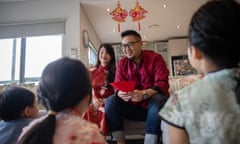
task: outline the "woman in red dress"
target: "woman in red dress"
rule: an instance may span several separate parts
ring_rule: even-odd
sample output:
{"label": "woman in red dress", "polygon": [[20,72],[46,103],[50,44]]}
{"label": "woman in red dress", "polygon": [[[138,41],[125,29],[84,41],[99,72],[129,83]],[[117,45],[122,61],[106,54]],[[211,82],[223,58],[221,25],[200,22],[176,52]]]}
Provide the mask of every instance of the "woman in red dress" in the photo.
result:
{"label": "woman in red dress", "polygon": [[[97,56],[98,58],[95,66],[89,70],[91,74],[92,80],[92,86],[93,90],[92,91],[93,93],[92,102],[88,110],[84,115],[84,118],[95,123],[99,126],[103,133],[104,134],[106,134],[106,121],[105,117],[104,106],[104,102],[107,97],[113,94],[114,94],[114,90],[110,83],[114,81],[115,75],[115,66],[116,64],[114,50],[111,44],[102,44],[99,48]],[[96,116],[91,116],[91,111],[96,114],[98,110],[99,113],[97,117],[99,118],[94,117]],[[100,112],[104,112],[102,115]],[[99,116],[100,117],[102,118],[100,120]]]}
{"label": "woman in red dress", "polygon": [[104,104],[104,100],[109,96],[113,94],[114,94],[114,90],[110,83],[114,81],[115,73],[115,67],[116,63],[115,60],[115,56],[113,48],[110,44],[102,44],[99,49],[98,52],[98,56],[97,54],[98,59],[95,67],[91,69],[90,70],[92,77],[93,96],[93,100],[92,100],[94,107],[98,109],[98,108],[103,106]]}

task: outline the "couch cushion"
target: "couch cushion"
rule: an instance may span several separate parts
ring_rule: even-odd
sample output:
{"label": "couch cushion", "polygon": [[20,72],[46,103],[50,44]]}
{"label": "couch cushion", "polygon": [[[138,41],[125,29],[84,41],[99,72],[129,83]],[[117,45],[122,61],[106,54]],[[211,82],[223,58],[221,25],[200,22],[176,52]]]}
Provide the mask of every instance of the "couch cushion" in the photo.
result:
{"label": "couch cushion", "polygon": [[179,90],[185,86],[190,84],[202,78],[203,76],[202,74],[198,74],[196,75],[180,76],[175,76],[169,77],[169,93],[171,94],[178,90]]}

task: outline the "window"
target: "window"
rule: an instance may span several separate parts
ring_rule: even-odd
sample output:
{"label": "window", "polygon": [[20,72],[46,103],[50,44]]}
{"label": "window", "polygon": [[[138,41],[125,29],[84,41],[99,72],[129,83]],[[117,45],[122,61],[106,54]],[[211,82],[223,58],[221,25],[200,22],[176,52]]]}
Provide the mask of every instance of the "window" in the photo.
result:
{"label": "window", "polygon": [[92,43],[90,42],[89,41],[88,53],[89,65],[92,66],[96,64],[97,58],[97,53]]}
{"label": "window", "polygon": [[5,83],[15,83],[34,82],[38,82],[40,78],[43,69],[48,63],[61,57],[62,55],[62,35],[51,35],[47,36],[40,36],[21,38],[0,39],[0,66],[1,70],[0,77],[0,84]]}

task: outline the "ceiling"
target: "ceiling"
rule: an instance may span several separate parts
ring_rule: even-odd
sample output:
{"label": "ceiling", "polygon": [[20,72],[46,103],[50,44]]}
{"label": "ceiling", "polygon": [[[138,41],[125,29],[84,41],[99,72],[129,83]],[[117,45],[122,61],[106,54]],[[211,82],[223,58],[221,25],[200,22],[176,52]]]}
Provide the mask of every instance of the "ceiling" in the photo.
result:
{"label": "ceiling", "polygon": [[[189,22],[192,15],[199,7],[208,0],[138,0],[140,5],[146,10],[148,11],[145,18],[139,22],[141,26],[140,31],[139,31],[144,41],[164,41],[172,38],[185,37],[187,36]],[[118,31],[118,23],[112,19],[112,17],[107,10],[108,7],[112,10],[116,8],[117,0],[80,0],[83,8],[86,14],[93,26],[101,42],[111,42],[116,43],[120,42],[120,34]],[[130,16],[126,16],[126,22],[120,23],[120,30],[123,31],[127,29],[131,29],[138,30],[138,22],[133,22]],[[134,8],[136,4],[136,0],[120,0],[121,7],[129,11]],[[168,6],[164,8],[163,5]],[[181,28],[177,28],[178,25]],[[115,32],[112,31],[115,30]]]}
{"label": "ceiling", "polygon": [[[144,41],[165,41],[174,38],[187,37],[188,30],[188,26],[193,13],[203,4],[210,0],[138,0],[140,5],[149,12],[146,14],[144,19],[140,21],[141,28],[139,32],[141,34]],[[112,17],[107,10],[108,7],[111,11],[116,8],[117,4],[117,0],[78,0],[81,4],[95,31],[101,42],[119,43],[121,39],[118,30],[118,23],[112,19]],[[120,30],[123,31],[129,29],[133,29],[138,31],[138,22],[133,22],[130,16],[126,16],[126,22],[120,23]],[[121,7],[129,12],[130,10],[134,8],[136,4],[136,0],[120,0]],[[31,0],[0,0],[0,2],[28,1]],[[164,4],[167,7],[163,7]],[[177,28],[178,25],[181,28]],[[240,2],[240,0],[236,1]],[[112,31],[115,30],[115,32]]]}

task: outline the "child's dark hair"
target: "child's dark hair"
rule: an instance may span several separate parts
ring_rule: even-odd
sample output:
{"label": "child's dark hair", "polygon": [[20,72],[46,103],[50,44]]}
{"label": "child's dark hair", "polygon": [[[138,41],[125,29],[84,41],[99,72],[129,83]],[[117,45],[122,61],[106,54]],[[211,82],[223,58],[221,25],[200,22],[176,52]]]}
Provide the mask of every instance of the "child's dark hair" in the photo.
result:
{"label": "child's dark hair", "polygon": [[[64,57],[48,64],[45,68],[42,74],[41,79],[38,90],[39,99],[43,101],[45,106],[50,110],[57,112],[59,112],[64,110],[75,106],[82,100],[87,96],[91,95],[91,83],[88,71],[84,65],[81,61],[68,58]],[[49,114],[47,117],[32,127],[21,139],[18,144],[25,144],[29,143],[34,144],[53,144],[53,137],[55,129],[56,123],[56,119],[55,115]]]}
{"label": "child's dark hair", "polygon": [[[192,18],[190,23],[189,34],[190,45],[193,45],[201,51],[210,59],[217,65],[222,69],[225,68],[239,68],[240,57],[239,48],[239,37],[237,36],[240,32],[240,4],[234,0],[214,0],[208,2],[204,5],[197,11],[195,13]],[[240,103],[240,83],[239,76],[236,76],[236,80],[238,83],[236,89],[236,94],[239,105]]]}
{"label": "child's dark hair", "polygon": [[189,34],[190,45],[194,45],[206,55],[210,59],[214,62],[221,68],[230,68],[239,66],[240,57],[240,53],[238,52],[239,44],[239,37],[237,36],[240,32],[240,5],[236,1],[232,0],[214,0],[208,2],[204,5],[194,14],[190,23]]}
{"label": "child's dark hair", "polygon": [[5,90],[1,92],[0,97],[0,118],[6,121],[14,120],[22,118],[22,113],[26,107],[34,107],[35,97],[34,93],[29,90],[25,88],[14,86],[10,86],[5,89]]}

